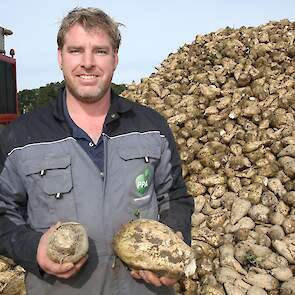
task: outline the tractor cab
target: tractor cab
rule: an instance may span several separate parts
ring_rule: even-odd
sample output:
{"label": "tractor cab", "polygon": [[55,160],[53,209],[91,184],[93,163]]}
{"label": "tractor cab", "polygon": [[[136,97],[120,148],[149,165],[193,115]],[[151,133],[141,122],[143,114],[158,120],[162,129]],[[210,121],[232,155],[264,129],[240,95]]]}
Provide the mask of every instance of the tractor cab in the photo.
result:
{"label": "tractor cab", "polygon": [[16,60],[14,57],[15,54],[14,49],[10,49],[9,55],[6,54],[5,47],[5,37],[14,34],[11,30],[1,27],[0,28],[0,124],[7,124],[12,121],[15,120],[18,115],[18,103],[16,81]]}

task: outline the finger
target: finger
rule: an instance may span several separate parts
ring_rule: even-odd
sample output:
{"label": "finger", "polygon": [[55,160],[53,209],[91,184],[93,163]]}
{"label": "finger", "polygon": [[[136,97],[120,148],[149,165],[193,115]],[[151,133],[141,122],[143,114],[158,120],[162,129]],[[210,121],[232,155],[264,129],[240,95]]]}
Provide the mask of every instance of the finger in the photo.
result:
{"label": "finger", "polygon": [[60,264],[53,262],[50,259],[49,262],[43,265],[43,269],[48,273],[54,275],[63,274],[74,269],[74,264],[72,263],[68,263]]}
{"label": "finger", "polygon": [[146,282],[158,287],[162,285],[161,281],[160,280],[153,272],[149,271],[140,271],[139,273]]}
{"label": "finger", "polygon": [[80,270],[82,266],[82,265],[79,267],[75,266],[70,270],[64,273],[55,274],[55,276],[60,278],[67,279],[76,275]]}
{"label": "finger", "polygon": [[86,255],[79,260],[79,261],[74,264],[74,268],[78,270],[80,270],[84,264],[85,264],[88,259],[88,255]]}
{"label": "finger", "polygon": [[53,231],[59,227],[62,223],[63,222],[58,221],[56,224],[52,225],[49,229],[49,231]]}
{"label": "finger", "polygon": [[64,273],[57,274],[54,274],[55,278],[56,277],[64,279],[67,279],[74,276],[78,271],[74,268],[69,271]]}
{"label": "finger", "polygon": [[88,255],[87,255],[83,257],[76,263],[72,265],[74,266],[72,267],[64,273],[60,273],[61,276],[65,276],[69,277],[74,275],[75,274],[79,272],[82,267],[88,259]]}
{"label": "finger", "polygon": [[[71,277],[72,277],[78,273],[87,260],[88,259],[88,255],[87,255],[82,258],[75,264],[72,265],[67,263],[67,264],[61,265],[61,267],[53,272],[52,273],[52,269],[50,270],[51,274],[59,278],[67,279]],[[68,271],[67,265],[71,268]],[[66,270],[64,273],[63,270],[66,269]]]}
{"label": "finger", "polygon": [[165,285],[166,286],[173,286],[177,281],[178,280],[166,277],[161,277],[160,280],[161,284]]}
{"label": "finger", "polygon": [[148,283],[150,283],[148,279],[146,273],[145,275],[145,271],[141,270],[138,272],[141,278]]}
{"label": "finger", "polygon": [[140,275],[138,271],[132,270],[130,273],[133,278],[138,279],[142,279],[142,277]]}

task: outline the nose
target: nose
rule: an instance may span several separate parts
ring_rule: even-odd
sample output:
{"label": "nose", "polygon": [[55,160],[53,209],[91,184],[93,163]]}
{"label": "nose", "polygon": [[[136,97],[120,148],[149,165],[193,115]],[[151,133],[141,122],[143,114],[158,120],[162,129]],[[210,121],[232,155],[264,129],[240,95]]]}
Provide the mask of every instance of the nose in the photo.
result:
{"label": "nose", "polygon": [[85,51],[83,55],[82,62],[81,66],[86,69],[90,69],[94,67],[95,65],[95,61],[93,53]]}

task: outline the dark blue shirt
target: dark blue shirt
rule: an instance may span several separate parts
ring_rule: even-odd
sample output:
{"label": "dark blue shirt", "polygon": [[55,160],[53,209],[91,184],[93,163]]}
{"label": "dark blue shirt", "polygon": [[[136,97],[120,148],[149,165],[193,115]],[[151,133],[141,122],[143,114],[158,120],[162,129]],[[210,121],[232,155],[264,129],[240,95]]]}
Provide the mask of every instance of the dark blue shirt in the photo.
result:
{"label": "dark blue shirt", "polygon": [[63,105],[65,120],[72,132],[72,135],[77,141],[84,150],[89,156],[98,168],[100,171],[102,176],[103,176],[104,166],[104,147],[102,134],[100,137],[97,143],[98,144],[95,144],[85,131],[78,127],[71,118],[68,111],[66,103],[66,98],[64,93],[63,101]]}

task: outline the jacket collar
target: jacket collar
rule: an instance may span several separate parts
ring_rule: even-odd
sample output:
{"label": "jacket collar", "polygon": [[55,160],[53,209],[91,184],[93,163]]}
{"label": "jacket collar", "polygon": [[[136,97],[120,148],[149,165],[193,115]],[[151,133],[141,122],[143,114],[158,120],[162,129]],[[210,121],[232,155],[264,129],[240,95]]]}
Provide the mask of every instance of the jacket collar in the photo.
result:
{"label": "jacket collar", "polygon": [[[106,119],[106,123],[108,123],[120,117],[120,114],[125,113],[131,110],[132,108],[132,102],[131,102],[124,98],[116,94],[115,94],[113,90],[111,90],[111,104]],[[53,115],[60,121],[65,122],[64,111],[63,101],[63,97],[65,94],[65,87],[63,87],[59,89],[59,91],[58,96],[56,100],[51,103],[55,104],[53,106]]]}

